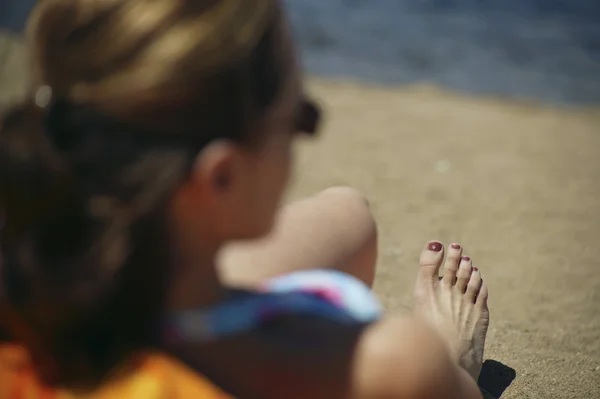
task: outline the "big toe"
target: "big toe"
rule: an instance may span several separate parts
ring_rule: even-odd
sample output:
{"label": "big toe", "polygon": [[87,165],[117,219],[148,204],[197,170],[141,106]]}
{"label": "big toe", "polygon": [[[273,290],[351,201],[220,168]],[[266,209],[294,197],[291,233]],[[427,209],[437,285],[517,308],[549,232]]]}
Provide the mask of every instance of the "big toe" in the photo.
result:
{"label": "big toe", "polygon": [[429,241],[421,253],[419,262],[420,268],[417,283],[417,288],[428,286],[432,286],[439,281],[439,271],[444,255],[444,248],[442,244],[436,241]]}

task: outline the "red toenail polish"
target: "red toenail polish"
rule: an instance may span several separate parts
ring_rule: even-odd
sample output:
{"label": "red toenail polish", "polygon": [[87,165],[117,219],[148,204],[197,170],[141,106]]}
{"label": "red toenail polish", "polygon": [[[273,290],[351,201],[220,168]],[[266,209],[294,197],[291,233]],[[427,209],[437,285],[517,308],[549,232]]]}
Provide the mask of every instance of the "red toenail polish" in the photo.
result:
{"label": "red toenail polish", "polygon": [[451,244],[451,247],[454,249],[459,249],[461,248],[460,244],[458,244],[454,243],[456,244]]}
{"label": "red toenail polish", "polygon": [[437,242],[433,242],[428,244],[428,250],[435,252],[439,252],[441,251],[443,247],[441,243]]}
{"label": "red toenail polish", "polygon": [[473,270],[476,272],[478,272],[478,268],[477,267],[473,267]]}
{"label": "red toenail polish", "polygon": [[469,260],[470,262],[470,257],[467,256],[463,256],[461,259],[464,261],[468,262]]}

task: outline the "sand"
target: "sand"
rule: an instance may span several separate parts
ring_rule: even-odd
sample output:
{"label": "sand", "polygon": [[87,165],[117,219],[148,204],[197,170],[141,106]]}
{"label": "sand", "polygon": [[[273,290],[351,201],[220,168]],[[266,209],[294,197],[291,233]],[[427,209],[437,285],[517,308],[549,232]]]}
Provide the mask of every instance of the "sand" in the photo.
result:
{"label": "sand", "polygon": [[[290,195],[293,199],[333,185],[351,185],[367,193],[379,222],[381,242],[376,289],[390,312],[410,305],[410,294],[416,274],[417,258],[423,243],[429,239],[462,243],[481,271],[490,289],[491,324],[481,384],[496,397],[556,399],[600,398],[600,109],[560,109],[533,103],[470,97],[428,87],[376,88],[351,83],[310,79],[310,92],[322,102],[329,116],[321,140],[302,143],[297,158],[299,172]],[[0,104],[5,104],[22,93],[24,68],[21,49],[0,40]]]}

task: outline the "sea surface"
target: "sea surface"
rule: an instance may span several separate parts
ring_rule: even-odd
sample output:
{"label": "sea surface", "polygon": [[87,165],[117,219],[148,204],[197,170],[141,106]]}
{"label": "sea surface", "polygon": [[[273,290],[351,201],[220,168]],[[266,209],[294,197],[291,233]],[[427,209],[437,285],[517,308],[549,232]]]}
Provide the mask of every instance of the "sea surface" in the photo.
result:
{"label": "sea surface", "polygon": [[[559,104],[600,104],[600,0],[283,0],[290,14],[296,38],[300,44],[305,67],[310,74],[331,77],[344,77],[384,85],[399,85],[420,82],[427,82],[471,93],[538,100]],[[19,31],[34,0],[0,0],[0,26]]]}

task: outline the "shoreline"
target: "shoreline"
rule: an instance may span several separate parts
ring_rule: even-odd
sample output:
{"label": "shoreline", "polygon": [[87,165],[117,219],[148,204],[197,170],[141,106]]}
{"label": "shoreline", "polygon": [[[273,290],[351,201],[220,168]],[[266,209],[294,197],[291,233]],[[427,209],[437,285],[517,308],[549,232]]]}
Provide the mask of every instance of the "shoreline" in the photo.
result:
{"label": "shoreline", "polygon": [[[537,98],[516,98],[482,94],[475,94],[424,82],[419,82],[404,84],[386,84],[375,82],[368,82],[350,77],[323,77],[306,73],[309,90],[315,86],[335,90],[344,90],[352,93],[363,92],[386,94],[404,97],[413,96],[415,100],[422,101],[437,99],[462,102],[467,105],[469,102],[489,106],[501,107],[507,110],[552,110],[558,112],[562,112],[593,115],[600,114],[600,104],[559,104]],[[0,109],[23,97],[29,83],[29,65],[23,66],[28,63],[22,36],[20,35],[0,30]]]}
{"label": "shoreline", "polygon": [[337,90],[346,90],[396,94],[403,96],[413,96],[418,100],[441,99],[449,101],[468,102],[477,102],[483,105],[500,107],[512,111],[519,109],[540,110],[582,114],[593,114],[600,113],[600,103],[588,105],[584,104],[560,104],[535,98],[517,98],[480,94],[475,94],[426,82],[419,82],[395,85],[360,81],[349,78],[335,78],[315,76],[307,74],[308,88],[316,86]]}

